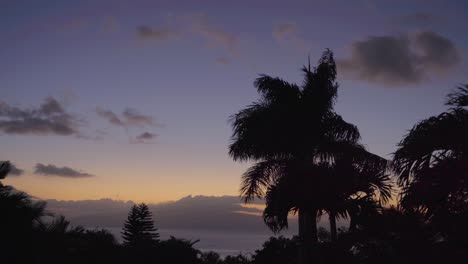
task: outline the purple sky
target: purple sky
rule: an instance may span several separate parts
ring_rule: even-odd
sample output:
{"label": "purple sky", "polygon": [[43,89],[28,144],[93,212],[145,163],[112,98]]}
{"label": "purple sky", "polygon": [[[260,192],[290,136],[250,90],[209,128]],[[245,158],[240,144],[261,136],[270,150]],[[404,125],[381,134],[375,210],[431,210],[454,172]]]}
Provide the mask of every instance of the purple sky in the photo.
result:
{"label": "purple sky", "polygon": [[[109,1],[1,1],[0,6],[0,90],[0,137],[2,149],[0,159],[8,159],[25,172],[18,177],[13,176],[5,182],[41,198],[76,199],[114,198],[153,202],[175,199],[191,194],[218,195],[237,195],[241,174],[249,165],[234,163],[227,155],[230,133],[228,117],[258,98],[252,83],[261,72],[293,82],[301,83],[300,67],[306,63],[308,53],[314,63],[326,48],[332,49],[339,63],[338,74],[340,86],[337,110],[346,120],[360,127],[364,144],[375,153],[390,158],[396,144],[416,122],[445,110],[444,96],[461,83],[465,83],[468,66],[466,62],[468,7],[466,1],[277,1],[246,1],[242,4],[232,1]],[[56,112],[46,111],[57,104]]]}

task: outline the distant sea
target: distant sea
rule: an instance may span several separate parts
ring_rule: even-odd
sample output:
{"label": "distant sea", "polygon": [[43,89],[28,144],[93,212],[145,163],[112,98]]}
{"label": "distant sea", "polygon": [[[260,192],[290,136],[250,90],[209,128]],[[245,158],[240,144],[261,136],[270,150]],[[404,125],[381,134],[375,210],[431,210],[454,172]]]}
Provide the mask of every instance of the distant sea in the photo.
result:
{"label": "distant sea", "polygon": [[[253,254],[256,250],[261,248],[263,243],[273,234],[262,233],[236,232],[227,232],[220,230],[219,231],[213,230],[193,230],[164,229],[158,230],[161,239],[167,239],[173,236],[176,238],[185,239],[194,241],[201,240],[194,245],[194,247],[202,251],[215,251],[223,257],[230,255],[236,255],[240,253],[246,255]],[[121,228],[105,228],[114,234],[117,239],[121,242]],[[285,235],[286,237],[290,237],[289,235]]]}

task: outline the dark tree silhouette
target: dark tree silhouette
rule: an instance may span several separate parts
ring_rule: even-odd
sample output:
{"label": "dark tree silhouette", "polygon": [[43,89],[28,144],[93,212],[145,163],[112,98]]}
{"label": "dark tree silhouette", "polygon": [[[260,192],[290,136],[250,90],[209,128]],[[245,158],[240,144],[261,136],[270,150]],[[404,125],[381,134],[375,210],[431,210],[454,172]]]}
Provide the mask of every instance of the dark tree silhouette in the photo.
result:
{"label": "dark tree silhouette", "polygon": [[[263,74],[253,83],[262,97],[258,100],[232,117],[233,133],[229,153],[235,160],[245,161],[249,160],[257,162],[243,174],[241,192],[246,202],[258,197],[266,199],[267,206],[264,212],[265,223],[275,232],[287,227],[287,217],[290,212],[299,212],[299,234],[302,246],[300,261],[305,264],[311,257],[306,255],[312,250],[306,249],[317,242],[316,219],[324,209],[329,212],[332,226],[336,226],[335,221],[339,208],[344,216],[343,206],[359,188],[370,190],[370,186],[383,187],[380,192],[387,195],[388,185],[354,184],[348,186],[337,181],[332,181],[328,176],[336,174],[329,171],[336,170],[335,161],[348,160],[347,167],[354,167],[356,172],[372,172],[383,180],[382,173],[386,168],[386,160],[367,152],[358,142],[360,137],[358,129],[353,125],[346,122],[332,109],[337,96],[336,69],[332,51],[327,50],[319,61],[318,67],[313,69],[303,67],[305,78],[302,87]],[[346,172],[332,179],[338,180],[355,172]],[[340,185],[351,189],[339,190]],[[329,198],[341,195],[340,200]],[[363,181],[361,177],[353,181]]]}
{"label": "dark tree silhouette", "polygon": [[200,263],[199,256],[201,252],[193,247],[199,240],[191,241],[192,240],[178,239],[171,236],[170,239],[162,241],[158,244],[157,249],[159,253],[158,262],[161,263],[177,263],[192,264],[196,264]]}
{"label": "dark tree silhouette", "polygon": [[431,117],[416,124],[398,145],[398,149],[395,153],[393,162],[394,168],[397,173],[402,190],[400,203],[402,207],[408,210],[417,210],[423,213],[430,222],[436,225],[438,230],[442,232],[446,240],[459,244],[468,243],[466,236],[468,232],[467,226],[468,216],[468,112],[468,85],[464,85],[454,92],[448,95],[447,104],[451,109],[439,115]]}
{"label": "dark tree silhouette", "polygon": [[159,235],[154,225],[151,212],[146,204],[142,203],[143,204],[133,205],[128,215],[128,217],[124,225],[122,235],[124,245],[130,247],[145,247],[154,245],[158,241]]}
{"label": "dark tree silhouette", "polygon": [[5,178],[7,176],[11,169],[11,165],[9,161],[0,161],[0,180]]}

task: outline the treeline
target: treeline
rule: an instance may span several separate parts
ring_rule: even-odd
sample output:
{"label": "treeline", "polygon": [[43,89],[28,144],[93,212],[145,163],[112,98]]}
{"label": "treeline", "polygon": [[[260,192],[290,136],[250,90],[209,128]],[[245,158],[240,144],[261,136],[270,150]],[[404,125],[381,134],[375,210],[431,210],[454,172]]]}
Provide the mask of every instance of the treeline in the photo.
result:
{"label": "treeline", "polygon": [[[54,216],[46,210],[46,204],[40,201],[36,201],[24,193],[0,184],[0,241],[1,263],[170,263],[193,264],[297,264],[300,244],[299,238],[272,237],[263,244],[262,248],[249,255],[239,255],[222,258],[215,252],[201,252],[193,246],[198,242],[172,237],[166,240],[160,239],[150,212],[145,204],[134,205],[131,209],[122,231],[123,243],[119,243],[111,233],[104,229],[86,229],[82,227],[74,227],[62,216]],[[446,228],[456,230],[450,236],[450,240],[445,239],[445,232],[426,219],[423,214],[415,211],[404,211],[393,207],[377,211],[371,210],[357,222],[360,222],[351,229],[338,229],[338,240],[332,243],[330,232],[320,227],[318,231],[318,242],[311,253],[316,263],[336,263],[341,262],[356,263],[455,263],[467,257],[466,246],[466,222],[447,222]],[[1,164],[1,172],[4,178],[8,169],[8,161]]]}

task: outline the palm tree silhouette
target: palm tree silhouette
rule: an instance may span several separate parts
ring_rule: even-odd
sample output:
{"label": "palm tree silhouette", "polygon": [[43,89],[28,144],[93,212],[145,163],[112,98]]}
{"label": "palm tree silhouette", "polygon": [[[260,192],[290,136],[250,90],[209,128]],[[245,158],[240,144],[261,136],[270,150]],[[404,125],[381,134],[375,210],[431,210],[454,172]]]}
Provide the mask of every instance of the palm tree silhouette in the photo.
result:
{"label": "palm tree silhouette", "polygon": [[[3,185],[0,181],[0,210],[1,214],[0,221],[0,232],[1,236],[0,243],[0,247],[3,253],[1,259],[8,263],[13,263],[22,262],[26,263],[30,262],[34,256],[30,254],[33,250],[34,246],[32,242],[35,230],[38,227],[42,224],[42,217],[46,215],[44,202],[39,202],[35,201],[28,195],[9,186]],[[11,167],[9,161],[0,162],[0,179],[4,179],[10,171]]]}
{"label": "palm tree silhouette", "polygon": [[434,223],[440,222],[438,227],[450,233],[454,236],[460,236],[460,228],[466,228],[466,218],[468,214],[468,131],[468,84],[460,87],[454,92],[449,94],[446,104],[451,108],[447,111],[422,121],[415,125],[399,144],[393,160],[393,166],[398,176],[399,183],[402,187],[400,204],[407,210],[418,210],[424,213],[426,217]]}
{"label": "palm tree silhouette", "polygon": [[[333,226],[338,212],[344,215],[343,210],[337,211],[339,205],[343,206],[345,202],[341,198],[339,203],[329,198],[337,194],[339,182],[348,172],[342,174],[336,161],[349,160],[351,165],[356,167],[356,171],[385,171],[387,161],[377,156],[369,153],[358,142],[360,135],[357,127],[344,121],[333,109],[337,95],[336,70],[333,54],[330,50],[326,50],[319,61],[318,66],[312,70],[308,67],[303,68],[305,79],[301,86],[289,83],[279,78],[262,75],[253,83],[262,98],[236,114],[231,119],[233,128],[232,143],[229,147],[229,154],[237,161],[252,161],[257,162],[244,173],[240,191],[246,203],[255,198],[265,198],[267,207],[264,212],[264,221],[275,232],[287,227],[287,217],[290,212],[297,212],[299,216],[299,234],[302,246],[300,260],[305,263],[309,259],[307,247],[313,246],[317,241],[317,218],[324,209],[330,213]],[[354,191],[347,190],[342,196],[348,198],[356,192],[356,184],[349,186],[341,184]],[[329,175],[335,175],[332,180]]]}

